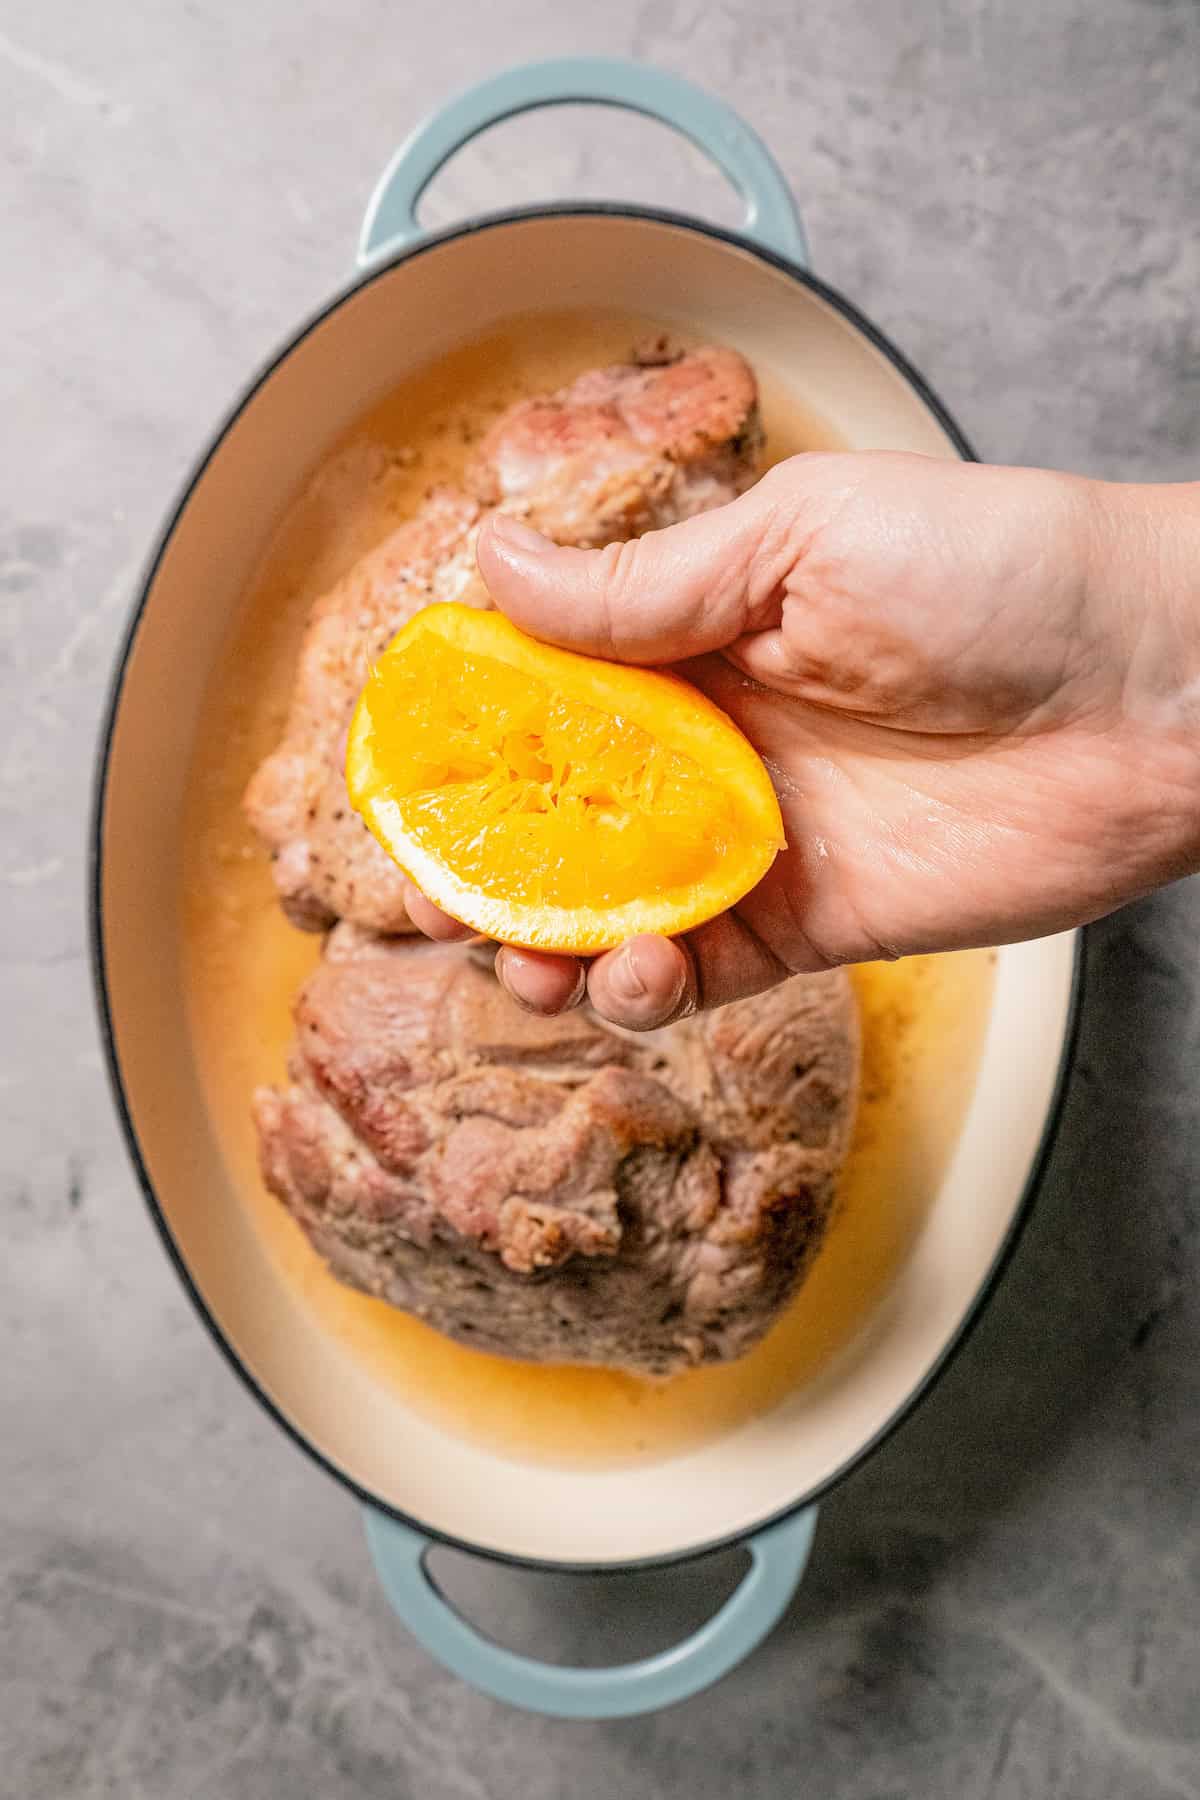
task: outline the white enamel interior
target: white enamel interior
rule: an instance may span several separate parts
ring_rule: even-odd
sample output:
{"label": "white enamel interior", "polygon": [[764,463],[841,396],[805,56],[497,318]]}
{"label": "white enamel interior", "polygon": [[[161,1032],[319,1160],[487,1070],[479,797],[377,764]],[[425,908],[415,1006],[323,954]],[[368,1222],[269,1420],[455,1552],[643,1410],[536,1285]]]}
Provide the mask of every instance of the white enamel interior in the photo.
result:
{"label": "white enamel interior", "polygon": [[220,1330],[271,1400],[322,1455],[369,1493],[445,1534],[512,1556],[600,1564],[671,1555],[745,1531],[826,1482],[901,1410],[954,1338],[1005,1242],[1043,1135],[1068,1026],[1074,946],[1069,936],[1003,950],[978,1085],[959,1145],[910,1263],[854,1352],[766,1417],[690,1455],[637,1470],[568,1472],[500,1460],[425,1423],[323,1335],[271,1264],[227,1178],[204,1107],[182,1009],[177,907],[180,802],[200,696],[249,574],[284,506],[339,433],[409,369],[514,312],[588,304],[675,319],[740,349],[826,417],[851,445],[956,454],[936,418],[883,354],[831,305],[751,254],[684,228],[641,219],[581,215],[498,224],[429,250],[357,291],[308,334],[252,396],[206,466],[187,501],[154,577],[127,669],[111,749],[102,850],[103,943],[117,1055],[140,1152],[176,1245]]}

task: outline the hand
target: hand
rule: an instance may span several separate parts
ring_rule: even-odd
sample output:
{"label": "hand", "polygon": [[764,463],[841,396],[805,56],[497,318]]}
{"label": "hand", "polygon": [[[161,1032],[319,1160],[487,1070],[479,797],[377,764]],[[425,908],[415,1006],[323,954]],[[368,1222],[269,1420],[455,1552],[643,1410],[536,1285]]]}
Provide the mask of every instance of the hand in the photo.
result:
{"label": "hand", "polygon": [[[677,665],[731,716],[767,761],[779,793],[789,845],[757,888],[729,913],[676,941],[642,936],[590,963],[504,947],[496,972],[520,1004],[555,1013],[587,996],[606,1019],[641,1029],[757,991],[791,974],[861,960],[1011,941],[1082,923],[1200,864],[1200,487],[1129,489],[1057,474],[879,454],[799,456],[775,468],[738,501],[683,524],[596,552],[557,548],[514,521],[496,517],[479,540],[479,567],[496,602],[519,626],[545,641],[627,662]],[[413,891],[413,922],[440,938],[467,934]]]}

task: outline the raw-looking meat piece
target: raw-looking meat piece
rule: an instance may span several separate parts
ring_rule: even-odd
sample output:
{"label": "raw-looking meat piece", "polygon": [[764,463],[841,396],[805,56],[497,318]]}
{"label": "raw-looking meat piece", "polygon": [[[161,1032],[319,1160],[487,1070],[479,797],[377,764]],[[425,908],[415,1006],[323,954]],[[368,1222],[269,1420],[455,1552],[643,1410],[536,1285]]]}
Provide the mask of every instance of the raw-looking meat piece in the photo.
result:
{"label": "raw-looking meat piece", "polygon": [[549,1020],[518,1010],[495,980],[487,953],[403,938],[380,939],[342,923],[298,999],[288,1086],[258,1091],[254,1104],[264,1178],[341,1280],[402,1308],[463,1343],[524,1360],[611,1365],[655,1375],[741,1355],[762,1337],[794,1291],[823,1237],[853,1121],[859,1054],[856,1008],[845,972],[795,977],[771,991],[650,1034],[623,1034],[583,1007]]}
{"label": "raw-looking meat piece", "polygon": [[288,918],[303,929],[322,930],[341,917],[383,933],[409,930],[400,873],[347,803],[343,763],[348,722],[371,663],[413,614],[432,602],[454,600],[485,608],[490,602],[474,567],[478,526],[490,508],[512,513],[563,543],[591,547],[629,538],[728,501],[752,483],[760,441],[755,378],[741,356],[711,346],[651,366],[637,362],[589,372],[558,394],[519,403],[502,416],[484,438],[464,490],[433,490],[418,514],[362,559],[314,608],[302,648],[284,738],[249,783],[245,804],[250,823],[272,853],[274,879]]}

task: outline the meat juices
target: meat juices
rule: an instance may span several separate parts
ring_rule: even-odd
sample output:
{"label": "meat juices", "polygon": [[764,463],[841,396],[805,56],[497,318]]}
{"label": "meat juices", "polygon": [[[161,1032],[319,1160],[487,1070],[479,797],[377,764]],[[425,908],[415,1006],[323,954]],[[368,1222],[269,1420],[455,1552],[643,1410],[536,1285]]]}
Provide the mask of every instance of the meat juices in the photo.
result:
{"label": "meat juices", "polygon": [[244,800],[250,824],[272,853],[274,880],[288,918],[301,929],[324,930],[341,917],[385,934],[411,930],[402,899],[403,877],[347,803],[344,774],[345,739],[350,717],[372,661],[413,614],[430,603],[453,600],[485,608],[490,602],[475,570],[474,551],[479,525],[491,508],[522,518],[561,543],[587,547],[627,539],[731,500],[754,480],[761,441],[755,380],[744,359],[722,348],[703,348],[655,367],[632,363],[588,372],[559,393],[512,406],[485,437],[463,490],[447,488],[431,492],[421,510],[360,562],[315,606],[301,652],[284,740],[254,773]]}
{"label": "meat juices", "polygon": [[258,1090],[254,1103],[264,1178],[341,1280],[403,1308],[461,1342],[523,1360],[616,1366],[655,1376],[740,1356],[762,1337],[791,1296],[822,1239],[852,1127],[858,1062],[858,1017],[844,973],[794,978],[766,994],[643,1036],[618,1032],[586,1009],[543,1020],[516,1009],[495,981],[487,954],[403,938],[381,939],[342,924],[328,938],[325,957],[300,994],[287,1088]]}
{"label": "meat juices", "polygon": [[707,348],[588,372],[557,394],[512,406],[488,433],[462,487],[433,490],[418,513],[358,563],[313,610],[301,651],[284,738],[251,779],[244,803],[251,825],[272,851],[275,886],[292,924],[329,933],[323,959],[298,996],[287,1087],[258,1089],[253,1102],[262,1174],[340,1281],[384,1299],[463,1343],[525,1361],[603,1365],[658,1376],[740,1356],[761,1339],[794,1292],[823,1237],[853,1122],[859,1054],[857,1013],[843,973],[794,979],[768,994],[642,1037],[608,1028],[586,1008],[546,1021],[519,1011],[496,982],[486,955],[409,938],[400,874],[349,806],[343,768],[347,724],[371,662],[414,612],[438,599],[489,604],[473,565],[477,528],[490,507],[524,518],[560,542],[586,546],[625,539],[726,502],[753,482],[761,440],[754,375],[734,352]]}

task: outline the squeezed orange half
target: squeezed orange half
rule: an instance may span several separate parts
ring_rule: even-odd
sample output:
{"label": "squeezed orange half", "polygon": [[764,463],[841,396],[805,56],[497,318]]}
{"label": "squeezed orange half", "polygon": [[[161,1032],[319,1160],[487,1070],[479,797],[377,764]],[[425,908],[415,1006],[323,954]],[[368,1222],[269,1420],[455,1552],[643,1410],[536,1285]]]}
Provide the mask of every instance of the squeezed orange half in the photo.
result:
{"label": "squeezed orange half", "polygon": [[347,777],[350,800],[386,851],[432,901],[471,927],[501,942],[561,952],[597,953],[643,931],[677,935],[719,914],[742,898],[763,876],[785,841],[778,801],[762,760],[729,718],[687,682],[661,672],[613,664],[537,643],[499,614],[447,603],[419,612],[390,644],[368,677],[348,734]]}

